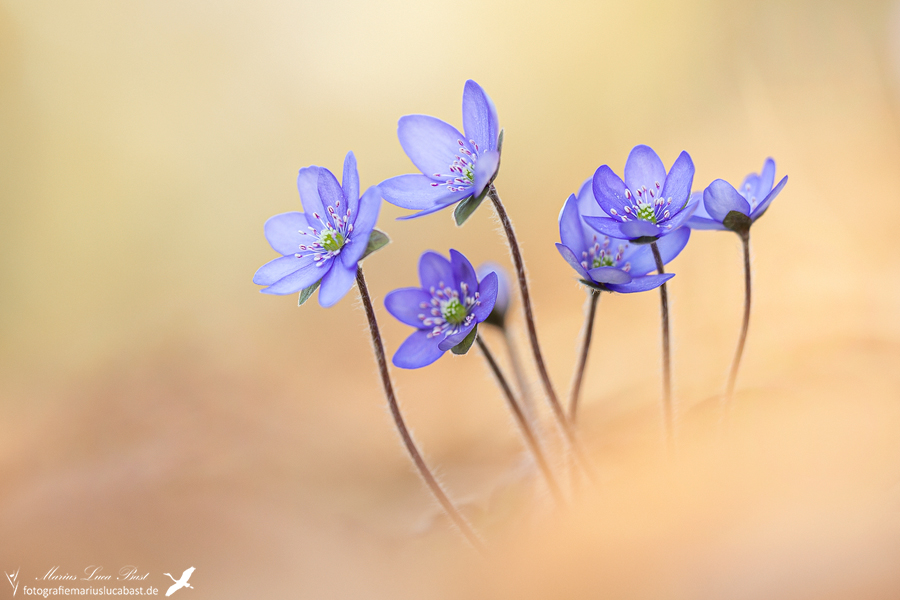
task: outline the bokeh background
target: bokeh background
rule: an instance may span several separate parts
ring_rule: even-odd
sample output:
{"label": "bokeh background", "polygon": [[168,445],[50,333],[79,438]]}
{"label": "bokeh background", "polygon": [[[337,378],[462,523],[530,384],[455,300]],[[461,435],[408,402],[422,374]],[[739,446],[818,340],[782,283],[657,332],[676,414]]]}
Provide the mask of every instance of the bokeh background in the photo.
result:
{"label": "bokeh background", "polygon": [[[182,597],[413,598],[896,598],[900,590],[900,265],[894,234],[900,215],[900,7],[884,0],[459,2],[198,2],[0,2],[0,567],[29,580],[53,568],[78,575],[87,565],[135,566],[163,591],[170,582],[161,573],[197,569]],[[743,293],[739,241],[735,235],[700,231],[670,268],[679,446],[677,459],[666,459],[660,426],[658,294],[602,297],[584,392],[581,432],[598,469],[598,486],[584,486],[567,510],[554,511],[526,456],[498,390],[476,351],[411,373],[393,370],[403,409],[431,464],[493,549],[488,560],[477,559],[439,513],[404,455],[382,397],[356,292],[331,309],[260,294],[250,280],[256,268],[273,257],[261,227],[272,214],[299,209],[296,170],[314,163],[338,171],[348,149],[357,155],[363,187],[414,170],[396,140],[396,119],[407,113],[433,114],[459,126],[462,87],[468,77],[482,84],[495,101],[506,134],[502,170],[496,182],[521,239],[534,295],[539,331],[556,388],[566,395],[582,324],[585,294],[553,247],[561,203],[602,163],[620,172],[631,146],[649,143],[669,166],[682,149],[694,157],[696,190],[718,177],[737,183],[771,155],[791,182],[753,232],[754,310],[737,401],[726,426],[719,425],[718,398],[737,338]],[[394,220],[405,211],[384,204],[379,224],[394,242],[364,263],[389,352],[409,333],[380,307],[388,290],[413,284],[420,252],[458,248],[474,261],[510,262],[495,219],[486,205],[460,230],[447,211],[408,223]]]}

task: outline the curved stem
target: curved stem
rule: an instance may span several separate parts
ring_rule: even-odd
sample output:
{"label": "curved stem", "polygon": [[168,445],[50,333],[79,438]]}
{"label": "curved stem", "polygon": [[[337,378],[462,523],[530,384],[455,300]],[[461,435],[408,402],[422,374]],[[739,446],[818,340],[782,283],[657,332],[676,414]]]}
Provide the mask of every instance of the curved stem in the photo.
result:
{"label": "curved stem", "polygon": [[388,368],[383,345],[371,300],[368,291],[361,266],[358,266],[356,279],[358,288],[366,312],[374,350],[386,397],[396,426],[407,450],[421,476],[446,513],[472,545],[479,551],[484,551],[484,546],[469,524],[447,496],[425,462],[405,424],[396,399]]}
{"label": "curved stem", "polygon": [[548,486],[556,501],[562,505],[564,500],[559,487],[546,460],[546,458],[526,417],[515,398],[507,381],[490,351],[480,336],[476,336],[476,341],[503,391],[509,406],[514,415],[528,446],[545,478]]}
{"label": "curved stem", "polygon": [[577,417],[577,409],[583,380],[584,372],[591,342],[595,315],[600,293],[589,289],[589,305],[583,337],[583,341],[578,363],[576,368],[575,377],[570,395],[569,408],[569,419],[574,423]]}
{"label": "curved stem", "polygon": [[736,351],[726,387],[725,401],[729,403],[733,395],[736,380],[742,357],[748,331],[751,306],[751,278],[749,240],[749,229],[746,233],[739,234],[742,240],[744,263],[745,287],[745,297],[743,318],[741,331]]}
{"label": "curved stem", "polygon": [[[663,414],[667,445],[672,451],[674,443],[674,432],[673,411],[671,393],[671,367],[669,321],[668,300],[666,282],[660,286],[662,333],[663,355]],[[658,273],[664,275],[664,265],[656,242],[652,242],[651,247]]]}
{"label": "curved stem", "polygon": [[515,267],[522,300],[526,326],[535,362],[549,402],[555,417],[569,444],[578,458],[579,463],[587,474],[591,476],[590,467],[571,426],[561,406],[547,371],[539,345],[534,319],[523,258],[511,223],[494,185],[490,184],[489,195],[504,229]]}

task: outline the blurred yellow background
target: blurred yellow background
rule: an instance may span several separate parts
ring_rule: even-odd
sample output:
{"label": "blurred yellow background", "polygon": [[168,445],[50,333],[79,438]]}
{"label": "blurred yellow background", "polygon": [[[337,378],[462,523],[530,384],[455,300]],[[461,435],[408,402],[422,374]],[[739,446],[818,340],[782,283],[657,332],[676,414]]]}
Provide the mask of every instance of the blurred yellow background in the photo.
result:
{"label": "blurred yellow background", "polygon": [[[56,565],[73,573],[99,563],[109,572],[132,563],[163,588],[163,573],[197,567],[183,598],[651,597],[655,598],[898,597],[900,543],[900,263],[893,230],[900,217],[900,8],[890,2],[849,0],[530,2],[388,2],[0,2],[0,559],[0,567],[36,577]],[[583,433],[601,480],[562,514],[552,514],[545,493],[534,490],[518,433],[477,351],[415,372],[393,371],[405,414],[430,462],[496,551],[487,564],[478,562],[442,518],[408,462],[386,409],[355,290],[331,310],[259,294],[251,279],[258,266],[275,257],[261,229],[269,215],[299,209],[296,170],[314,163],[338,172],[348,149],[356,153],[363,187],[414,170],[396,140],[396,122],[405,113],[430,113],[460,127],[462,87],[472,77],[492,96],[505,132],[503,164],[496,184],[516,227],[528,267],[541,339],[557,390],[565,397],[582,325],[584,294],[554,247],[561,204],[602,163],[620,173],[630,148],[641,142],[654,147],[668,166],[685,149],[696,163],[695,190],[720,177],[737,184],[771,155],[791,181],[753,232],[754,309],[731,429],[720,432],[715,408],[737,338],[743,293],[739,239],[730,233],[698,232],[670,269],[680,460],[665,463],[659,420],[658,294],[603,295],[584,390]],[[394,242],[364,263],[389,353],[410,333],[381,308],[388,290],[415,284],[418,255],[427,248],[510,265],[503,238],[487,204],[460,230],[448,210],[416,221],[395,221],[404,211],[385,204],[378,224]]]}

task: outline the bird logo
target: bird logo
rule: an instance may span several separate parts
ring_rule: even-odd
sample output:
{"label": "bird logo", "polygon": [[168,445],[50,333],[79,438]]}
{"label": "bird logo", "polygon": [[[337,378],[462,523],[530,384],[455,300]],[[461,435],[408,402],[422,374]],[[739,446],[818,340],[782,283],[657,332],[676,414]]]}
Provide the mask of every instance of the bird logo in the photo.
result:
{"label": "bird logo", "polygon": [[176,591],[184,587],[193,589],[193,587],[187,582],[196,568],[190,567],[183,572],[180,579],[176,580],[170,573],[162,573],[168,576],[173,580],[174,584],[170,586],[165,595],[170,596]]}

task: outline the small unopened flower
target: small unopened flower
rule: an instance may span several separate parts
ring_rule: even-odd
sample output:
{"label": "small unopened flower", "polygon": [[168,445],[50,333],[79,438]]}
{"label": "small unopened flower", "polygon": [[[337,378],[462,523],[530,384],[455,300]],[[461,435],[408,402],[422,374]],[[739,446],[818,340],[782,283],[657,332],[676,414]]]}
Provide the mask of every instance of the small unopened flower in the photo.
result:
{"label": "small unopened flower", "polygon": [[255,274],[253,280],[255,284],[268,286],[259,291],[270,294],[292,294],[321,282],[318,298],[321,306],[330,307],[340,300],[352,286],[355,280],[358,262],[366,250],[370,235],[377,221],[381,200],[377,186],[372,186],[360,198],[358,173],[354,155],[350,151],[344,160],[343,187],[327,168],[312,166],[300,169],[297,182],[300,198],[305,212],[290,212],[276,215],[267,220],[264,227],[265,235],[272,248],[284,256],[263,265]]}
{"label": "small unopened flower", "polygon": [[[612,292],[629,293],[644,291],[656,288],[675,275],[671,273],[649,275],[657,269],[650,246],[634,244],[628,240],[614,238],[600,233],[585,224],[586,218],[603,218],[605,215],[593,196],[590,178],[583,184],[578,196],[570,195],[559,215],[559,226],[561,243],[556,244],[558,251],[579,275],[584,283],[598,289]],[[657,243],[664,264],[674,259],[686,245],[690,236],[689,228],[680,228],[662,238]]]}
{"label": "small unopened flower", "polygon": [[479,265],[476,269],[477,276],[482,280],[489,274],[493,272],[497,275],[498,281],[498,291],[495,303],[492,311],[485,322],[496,325],[504,328],[506,315],[511,301],[511,290],[509,277],[505,269],[496,263],[489,261]]}
{"label": "small unopened flower", "polygon": [[721,179],[714,180],[702,193],[702,201],[694,214],[687,222],[687,226],[696,229],[745,231],[766,211],[771,203],[780,192],[788,180],[786,175],[774,186],[776,167],[773,159],[767,157],[760,174],[752,173],[747,176],[739,189],[735,189],[731,184]]}
{"label": "small unopened flower", "polygon": [[584,219],[590,226],[601,234],[615,238],[631,240],[637,243],[649,243],[675,231],[686,222],[696,208],[696,203],[689,202],[694,166],[687,152],[681,153],[667,174],[662,161],[652,149],[645,145],[638,145],[632,149],[626,162],[623,181],[606,165],[599,167],[592,178],[592,190],[598,204],[605,211],[605,216],[589,216]]}
{"label": "small unopened flower", "polygon": [[413,369],[426,366],[434,362],[446,352],[463,341],[479,323],[487,319],[493,308],[498,294],[498,281],[496,273],[490,273],[479,281],[471,264],[462,254],[450,249],[450,260],[434,252],[426,252],[421,256],[418,268],[421,287],[400,288],[391,292],[385,297],[385,307],[398,320],[417,329],[401,344],[392,359],[394,365],[401,368]]}
{"label": "small unopened flower", "polygon": [[420,211],[402,218],[419,217],[445,208],[471,196],[479,197],[496,175],[500,160],[498,141],[500,131],[496,109],[490,98],[476,82],[468,80],[465,85],[462,105],[464,134],[444,121],[427,115],[408,115],[401,118],[398,127],[398,136],[404,151],[421,173],[397,176],[384,181],[379,186],[384,199],[395,206]]}

